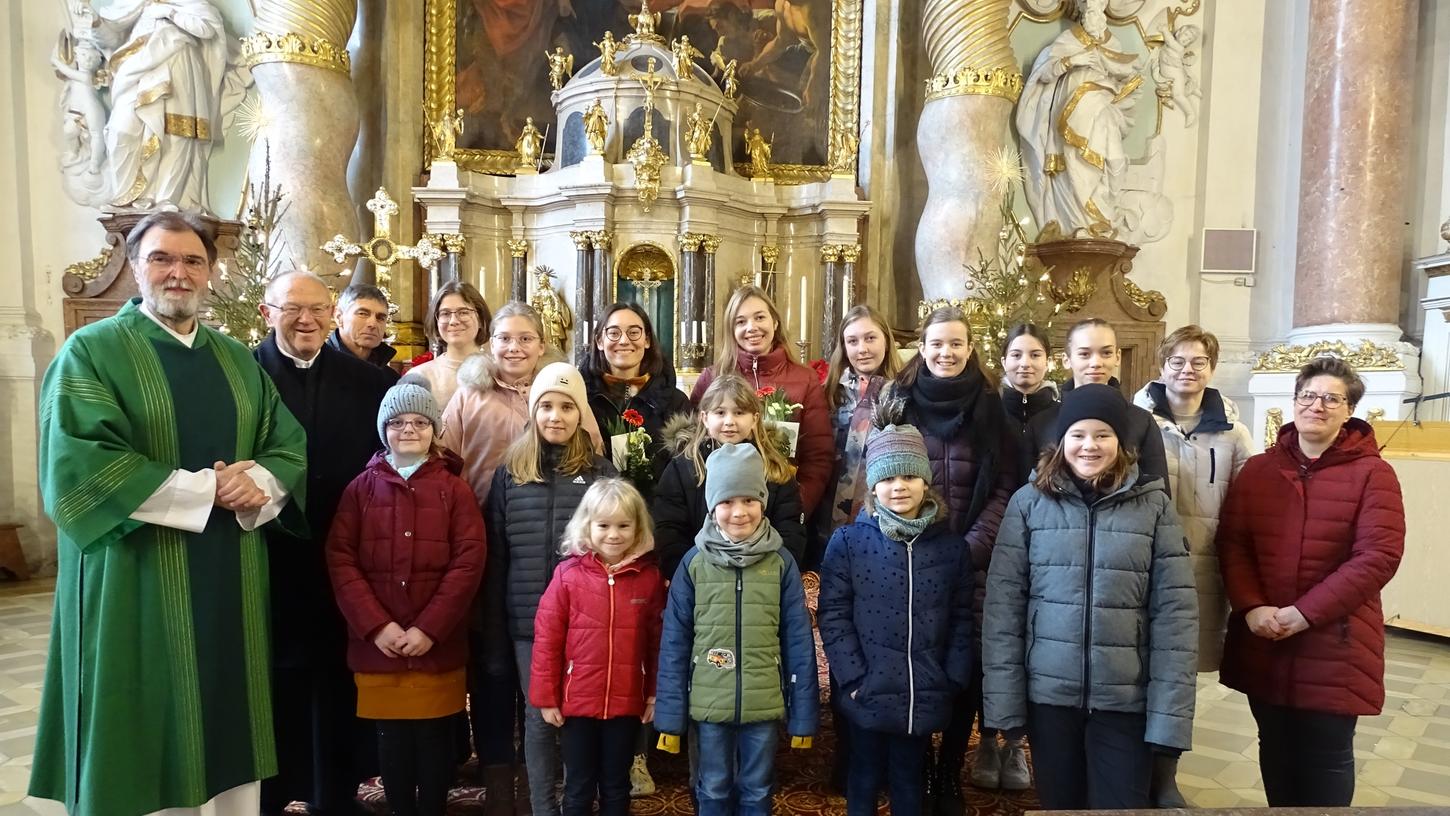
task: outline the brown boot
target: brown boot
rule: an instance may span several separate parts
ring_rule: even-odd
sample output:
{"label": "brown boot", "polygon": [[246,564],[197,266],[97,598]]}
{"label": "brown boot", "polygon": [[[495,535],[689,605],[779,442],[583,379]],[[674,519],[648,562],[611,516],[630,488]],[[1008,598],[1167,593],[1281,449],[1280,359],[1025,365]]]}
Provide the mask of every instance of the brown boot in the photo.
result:
{"label": "brown boot", "polygon": [[482,782],[486,790],[484,816],[514,816],[515,801],[514,766],[505,764],[485,766],[481,769]]}

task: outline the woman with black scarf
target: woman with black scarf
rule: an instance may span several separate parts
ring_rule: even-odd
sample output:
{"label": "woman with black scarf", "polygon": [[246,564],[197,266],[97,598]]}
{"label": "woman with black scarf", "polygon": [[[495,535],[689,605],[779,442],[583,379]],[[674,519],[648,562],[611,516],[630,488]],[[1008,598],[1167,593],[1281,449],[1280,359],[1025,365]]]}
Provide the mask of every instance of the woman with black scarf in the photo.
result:
{"label": "woman with black scarf", "polygon": [[[979,633],[988,566],[1003,512],[1018,482],[1018,457],[996,392],[972,344],[971,328],[963,311],[946,306],[930,313],[919,330],[919,353],[898,376],[892,388],[893,397],[901,399],[905,422],[917,426],[924,436],[933,475],[931,486],[945,498],[949,525],[969,549],[977,576],[974,609]],[[931,779],[938,814],[957,816],[965,810],[960,787],[966,748],[974,720],[981,708],[980,644],[978,640],[974,685],[955,700],[952,721],[945,733]],[[997,733],[983,728],[982,740],[996,748]]]}

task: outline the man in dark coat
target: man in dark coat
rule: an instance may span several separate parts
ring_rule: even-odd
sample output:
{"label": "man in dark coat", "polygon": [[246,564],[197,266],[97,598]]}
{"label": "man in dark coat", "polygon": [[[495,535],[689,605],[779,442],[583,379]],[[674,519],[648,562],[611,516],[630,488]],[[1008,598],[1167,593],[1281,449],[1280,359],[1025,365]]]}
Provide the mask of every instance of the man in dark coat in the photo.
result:
{"label": "man in dark coat", "polygon": [[328,337],[327,346],[365,361],[386,371],[394,383],[399,379],[399,374],[388,365],[397,352],[385,339],[390,308],[384,292],[376,286],[361,283],[349,285],[339,294],[333,315],[336,327]]}
{"label": "man in dark coat", "polygon": [[329,290],[318,277],[297,271],[277,277],[268,287],[261,310],[271,330],[254,354],[307,434],[307,539],[274,532],[268,534],[271,627],[273,635],[273,706],[279,774],[263,783],[263,813],[279,813],[293,800],[305,801],[319,813],[338,814],[359,812],[355,799],[358,785],[375,756],[368,730],[356,720],[356,689],[345,659],[347,634],[331,588],[324,556],[325,540],[342,493],[379,447],[376,426],[379,404],[394,378],[383,370],[325,344],[333,308]]}

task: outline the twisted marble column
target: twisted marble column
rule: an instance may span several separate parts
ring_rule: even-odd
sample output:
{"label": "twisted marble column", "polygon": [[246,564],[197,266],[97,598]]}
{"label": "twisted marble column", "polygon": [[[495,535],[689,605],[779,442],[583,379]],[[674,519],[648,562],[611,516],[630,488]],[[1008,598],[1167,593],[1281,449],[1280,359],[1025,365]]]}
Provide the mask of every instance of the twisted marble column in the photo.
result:
{"label": "twisted marble column", "polygon": [[1387,339],[1398,340],[1404,233],[1403,194],[1408,174],[1418,0],[1312,0],[1306,76],[1293,325],[1297,328],[1330,324],[1377,324],[1388,327]]}
{"label": "twisted marble column", "polygon": [[347,185],[347,165],[358,134],[358,113],[346,47],[356,18],[356,0],[257,0],[253,34],[243,39],[243,60],[249,64],[261,98],[262,124],[250,157],[250,179],[260,180],[269,168],[273,187],[282,191],[285,205],[277,229],[279,251],[274,255],[274,270],[286,270],[302,265],[324,274],[338,269],[336,263],[319,247],[338,233],[356,239],[363,238]]}
{"label": "twisted marble column", "polygon": [[917,131],[917,144],[928,181],[928,196],[916,233],[915,250],[917,270],[926,300],[965,297],[965,263],[976,261],[978,247],[990,257],[995,253],[997,231],[1002,227],[997,193],[992,190],[985,171],[988,154],[1002,147],[1008,119],[1023,85],[1011,48],[1007,26],[1009,0],[925,0],[923,11],[923,39],[933,71]]}

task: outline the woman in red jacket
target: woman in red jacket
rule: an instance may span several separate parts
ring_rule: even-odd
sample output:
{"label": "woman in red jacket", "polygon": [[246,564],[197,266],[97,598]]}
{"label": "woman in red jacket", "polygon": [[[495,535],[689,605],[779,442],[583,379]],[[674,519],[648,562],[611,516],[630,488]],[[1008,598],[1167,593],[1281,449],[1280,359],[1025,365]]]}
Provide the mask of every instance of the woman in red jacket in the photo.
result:
{"label": "woman in red jacket", "polygon": [[641,494],[625,480],[609,478],[591,484],[566,529],[560,552],[569,557],[558,566],[537,610],[528,698],[549,724],[560,728],[565,778],[562,816],[590,816],[597,793],[600,816],[627,816],[630,808],[630,768],[641,723],[652,721],[662,611],[665,601],[663,581],[656,564],[649,516]]}
{"label": "woman in red jacket", "polygon": [[329,533],[325,552],[335,597],[351,633],[347,655],[358,689],[357,717],[376,721],[383,785],[392,814],[443,814],[454,769],[453,717],[464,709],[468,644],[466,618],[482,575],[485,552],[483,519],[472,491],[458,475],[462,463],[435,443],[442,419],[430,390],[410,382],[389,389],[378,412],[378,431],[386,447],[346,489]]}
{"label": "woman in red jacket", "polygon": [[1302,367],[1296,379],[1294,422],[1282,427],[1275,447],[1250,459],[1229,489],[1217,537],[1225,588],[1232,607],[1220,681],[1247,694],[1259,730],[1261,775],[1270,806],[1330,807],[1350,805],[1354,789],[1353,737],[1358,716],[1380,714],[1384,701],[1384,637],[1380,590],[1396,572],[1403,550],[1405,519],[1399,484],[1392,467],[1380,457],[1371,425],[1350,417],[1364,393],[1364,383],[1346,362],[1325,356]]}
{"label": "woman in red jacket", "polygon": [[702,373],[691,392],[691,401],[697,405],[716,374],[736,370],[756,389],[771,387],[783,393],[787,403],[802,405],[790,420],[799,422],[799,434],[792,461],[796,463],[803,516],[810,519],[826,490],[834,468],[834,445],[829,412],[819,375],[812,369],[795,361],[782,335],[780,314],[764,290],[756,286],[745,286],[736,290],[728,302],[724,316],[724,325],[730,328],[734,342],[721,345],[713,366]]}

